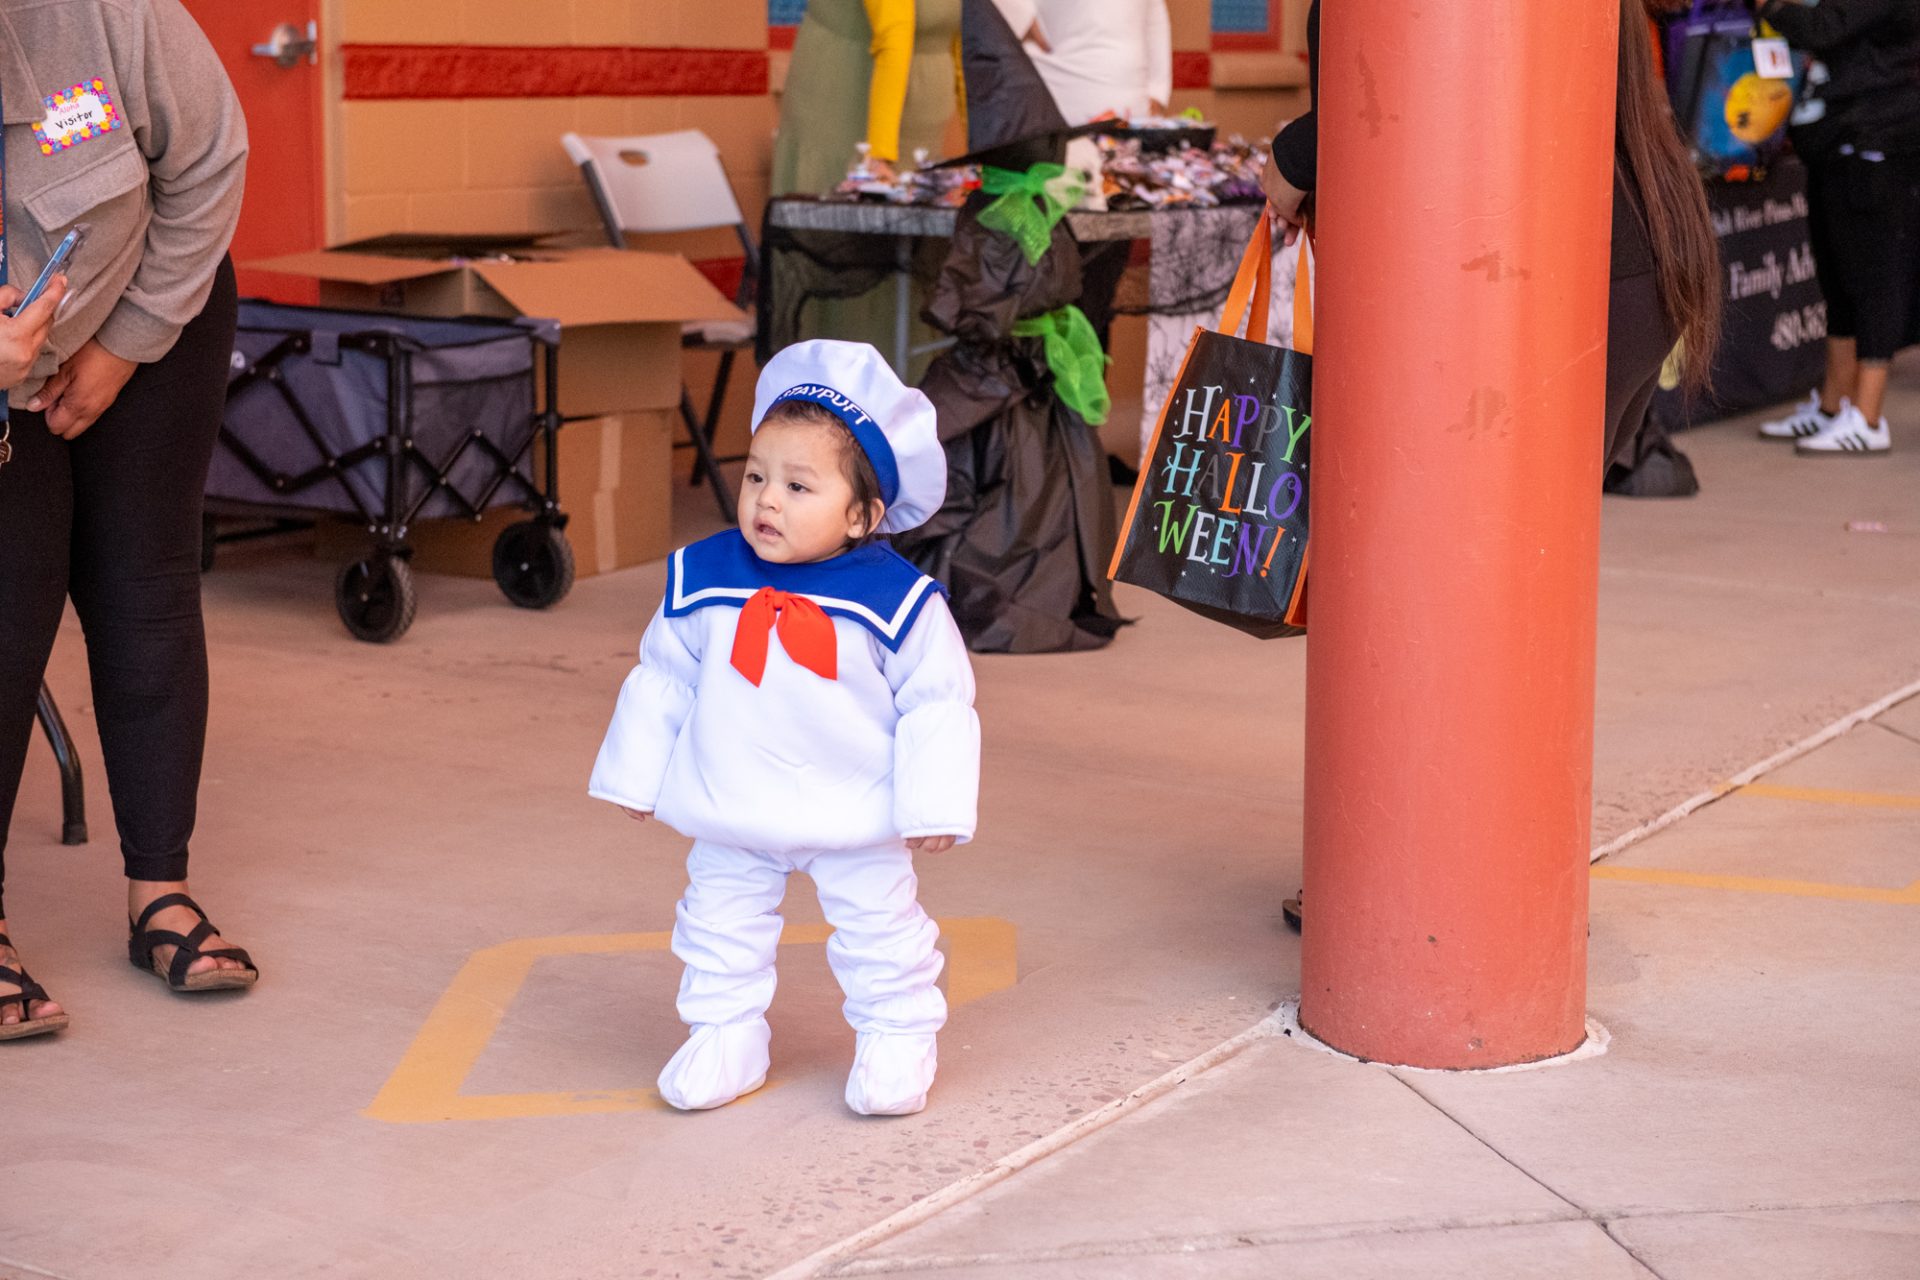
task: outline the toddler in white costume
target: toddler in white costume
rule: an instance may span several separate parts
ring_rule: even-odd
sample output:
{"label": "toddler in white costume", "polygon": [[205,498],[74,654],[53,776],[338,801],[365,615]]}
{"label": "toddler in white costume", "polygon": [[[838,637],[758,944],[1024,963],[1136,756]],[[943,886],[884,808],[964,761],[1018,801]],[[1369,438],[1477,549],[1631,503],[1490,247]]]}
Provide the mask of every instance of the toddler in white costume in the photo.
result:
{"label": "toddler in white costume", "polygon": [[677,909],[672,950],[686,965],[677,1007],[691,1034],[658,1078],[662,1098],[683,1111],[718,1107],[760,1087],[766,1078],[781,901],[791,872],[809,873],[834,932],[827,949],[858,1043],[845,1101],[861,1115],[904,1115],[922,1110],[936,1070],[936,1035],[946,1018],[936,926],[917,903],[913,852],[942,852],[974,834],[980,742],[969,656],[938,584],[870,536],[916,528],[941,507],[947,473],[930,400],[902,383],[869,345],[817,340],[786,348],[767,365],[757,385],[754,438],[738,508],[738,528],[678,550],[670,561],[666,598],[647,629],[594,770],[589,793],[692,837],[688,888]]}

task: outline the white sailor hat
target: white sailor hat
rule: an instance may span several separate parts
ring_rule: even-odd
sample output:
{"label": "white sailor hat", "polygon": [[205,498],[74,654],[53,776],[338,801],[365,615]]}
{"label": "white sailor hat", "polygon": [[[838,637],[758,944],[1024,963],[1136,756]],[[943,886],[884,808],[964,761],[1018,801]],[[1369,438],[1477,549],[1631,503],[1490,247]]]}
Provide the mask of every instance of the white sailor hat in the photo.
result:
{"label": "white sailor hat", "polygon": [[937,414],[926,394],[903,383],[877,350],[869,344],[829,340],[812,340],[791,345],[774,356],[762,371],[757,386],[753,423],[755,432],[775,405],[795,401],[814,403],[830,411],[846,425],[874,467],[886,511],[878,532],[896,534],[922,525],[940,509],[946,498],[947,470],[945,454],[937,433]]}

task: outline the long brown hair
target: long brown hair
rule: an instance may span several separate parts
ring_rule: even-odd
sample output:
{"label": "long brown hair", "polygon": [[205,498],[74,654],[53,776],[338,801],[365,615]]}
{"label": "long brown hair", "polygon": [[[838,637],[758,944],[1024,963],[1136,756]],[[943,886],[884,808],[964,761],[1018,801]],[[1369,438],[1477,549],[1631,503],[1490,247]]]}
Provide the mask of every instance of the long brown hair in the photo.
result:
{"label": "long brown hair", "polygon": [[1656,75],[1648,19],[1652,11],[1669,7],[1660,0],[1621,0],[1616,137],[1627,158],[1645,214],[1663,310],[1684,346],[1684,384],[1693,392],[1706,388],[1720,333],[1722,298],[1718,245],[1701,180],[1679,136],[1665,87]]}

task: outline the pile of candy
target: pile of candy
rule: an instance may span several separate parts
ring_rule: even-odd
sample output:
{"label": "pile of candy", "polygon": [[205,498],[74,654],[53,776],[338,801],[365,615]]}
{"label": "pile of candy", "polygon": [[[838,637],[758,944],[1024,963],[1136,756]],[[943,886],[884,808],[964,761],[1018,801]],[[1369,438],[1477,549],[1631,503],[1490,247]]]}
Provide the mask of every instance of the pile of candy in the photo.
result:
{"label": "pile of candy", "polygon": [[1140,141],[1100,138],[1105,192],[1109,209],[1155,209],[1181,206],[1214,207],[1225,203],[1262,200],[1260,173],[1267,161],[1267,151],[1235,137],[1204,151],[1190,146],[1162,153],[1146,152]]}
{"label": "pile of candy", "polygon": [[930,156],[924,149],[915,153],[915,167],[902,169],[890,175],[877,171],[871,160],[867,144],[861,143],[847,178],[839,184],[829,198],[834,199],[945,207],[957,207],[965,203],[968,195],[980,185],[979,171],[975,167],[929,168]]}
{"label": "pile of candy", "polygon": [[[1137,138],[1123,139],[1099,136],[1106,207],[1118,210],[1156,209],[1182,206],[1213,207],[1226,203],[1263,200],[1259,174],[1267,161],[1267,151],[1238,137],[1214,144],[1209,151],[1189,146],[1166,150],[1152,149]],[[917,152],[914,165],[888,175],[876,169],[863,143],[847,178],[837,186],[830,199],[958,208],[981,183],[975,167],[928,168],[929,155]],[[1135,122],[1133,127],[1185,126],[1188,121]]]}

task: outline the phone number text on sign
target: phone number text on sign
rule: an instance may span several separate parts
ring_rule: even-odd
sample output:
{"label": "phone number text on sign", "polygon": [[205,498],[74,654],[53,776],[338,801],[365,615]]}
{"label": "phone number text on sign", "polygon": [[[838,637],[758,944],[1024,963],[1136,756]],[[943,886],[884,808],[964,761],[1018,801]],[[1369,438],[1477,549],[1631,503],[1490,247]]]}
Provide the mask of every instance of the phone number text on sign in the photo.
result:
{"label": "phone number text on sign", "polygon": [[1824,340],[1828,334],[1827,304],[1823,301],[1819,303],[1781,313],[1776,319],[1771,340],[1773,348],[1783,352],[1794,350],[1807,344]]}

